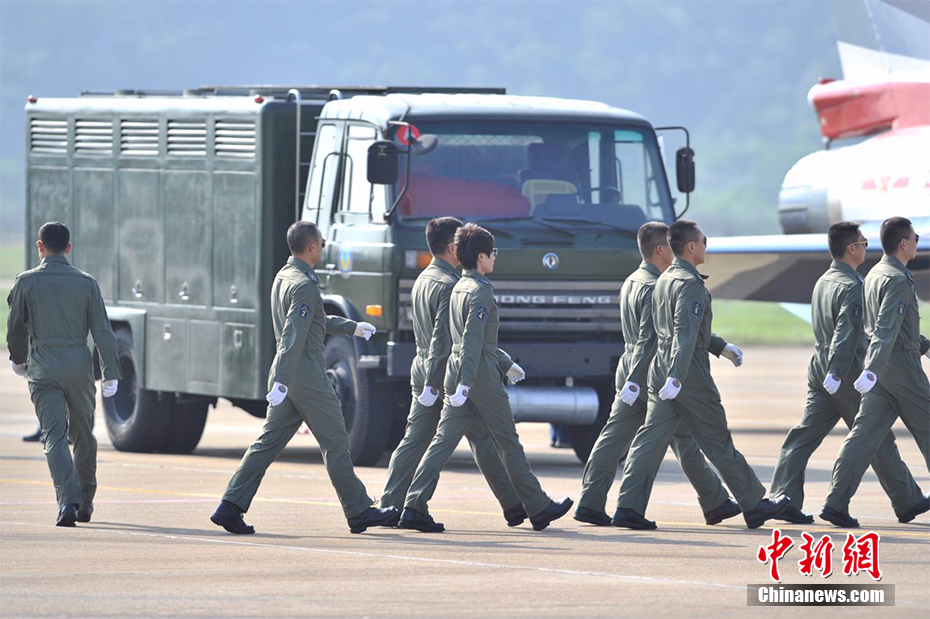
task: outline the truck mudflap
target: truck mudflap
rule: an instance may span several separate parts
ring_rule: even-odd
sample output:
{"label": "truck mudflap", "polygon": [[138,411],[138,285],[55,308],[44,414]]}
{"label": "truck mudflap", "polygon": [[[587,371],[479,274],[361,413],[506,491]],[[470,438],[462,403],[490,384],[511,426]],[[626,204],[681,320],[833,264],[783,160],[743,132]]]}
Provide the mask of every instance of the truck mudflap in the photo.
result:
{"label": "truck mudflap", "polygon": [[140,386],[145,386],[145,363],[146,355],[145,344],[147,311],[143,309],[107,305],[106,309],[109,320],[114,327],[116,323],[125,323],[131,332],[136,358],[136,366],[135,370]]}
{"label": "truck mudflap", "polygon": [[573,425],[592,425],[597,418],[599,407],[599,397],[593,387],[511,386],[507,388],[515,422],[538,422]]}

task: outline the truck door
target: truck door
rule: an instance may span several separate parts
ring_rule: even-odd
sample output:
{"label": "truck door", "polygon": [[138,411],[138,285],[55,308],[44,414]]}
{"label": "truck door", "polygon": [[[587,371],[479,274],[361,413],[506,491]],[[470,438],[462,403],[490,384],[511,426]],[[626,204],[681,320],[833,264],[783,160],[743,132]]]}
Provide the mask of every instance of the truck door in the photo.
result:
{"label": "truck door", "polygon": [[377,138],[377,130],[370,125],[348,122],[343,140],[343,152],[339,194],[335,202],[337,207],[333,214],[324,259],[326,272],[330,277],[331,285],[328,291],[345,295],[361,313],[367,304],[382,305],[385,254],[389,251],[386,244],[386,227],[383,217],[386,205],[386,185],[371,185],[367,179],[367,150]]}
{"label": "truck door", "polygon": [[318,127],[313,156],[305,198],[303,219],[318,224],[324,238],[328,238],[335,200],[339,186],[338,181],[341,171],[342,147],[344,124],[340,122],[323,122]]}

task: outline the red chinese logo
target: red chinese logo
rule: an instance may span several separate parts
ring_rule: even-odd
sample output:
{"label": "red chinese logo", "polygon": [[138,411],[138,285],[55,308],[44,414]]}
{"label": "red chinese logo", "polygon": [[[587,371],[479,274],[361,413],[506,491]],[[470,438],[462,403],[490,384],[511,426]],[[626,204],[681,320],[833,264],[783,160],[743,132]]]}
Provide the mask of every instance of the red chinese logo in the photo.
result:
{"label": "red chinese logo", "polygon": [[879,545],[880,537],[878,533],[870,532],[856,539],[851,533],[847,533],[847,539],[843,549],[843,573],[847,575],[853,575],[865,570],[876,582],[881,579],[882,575],[879,563]]}
{"label": "red chinese logo", "polygon": [[770,572],[770,576],[774,582],[780,582],[781,580],[778,568],[778,561],[794,543],[791,537],[787,536],[782,536],[779,529],[774,529],[772,534],[773,540],[771,545],[767,546],[760,546],[757,555],[757,559],[764,564],[771,561]]}
{"label": "red chinese logo", "polygon": [[[869,532],[857,538],[849,532],[843,548],[843,573],[849,577],[864,572],[877,581],[883,576],[879,564],[879,547],[880,537],[878,533]],[[816,541],[812,535],[805,532],[801,534],[804,540],[800,548],[805,556],[798,562],[800,574],[811,576],[816,568],[825,579],[833,573],[832,555],[834,544],[829,534]],[[778,562],[795,543],[790,536],[782,535],[780,529],[773,529],[772,534],[772,544],[765,546],[760,546],[757,553],[757,559],[764,564],[770,564],[770,578],[776,582],[781,582]]]}

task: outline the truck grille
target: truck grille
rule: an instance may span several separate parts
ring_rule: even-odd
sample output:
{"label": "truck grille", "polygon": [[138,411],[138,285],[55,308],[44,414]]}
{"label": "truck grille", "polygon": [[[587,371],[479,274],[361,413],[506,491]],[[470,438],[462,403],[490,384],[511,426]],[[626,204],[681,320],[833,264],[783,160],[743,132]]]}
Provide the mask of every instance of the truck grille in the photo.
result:
{"label": "truck grille", "polygon": [[[620,282],[525,281],[501,280],[495,282],[495,297],[499,307],[501,339],[519,339],[520,334],[543,333],[548,337],[569,336],[592,332],[619,334],[621,329],[618,301]],[[412,331],[412,316],[411,293],[415,279],[400,279],[398,287],[398,329],[406,331]]]}

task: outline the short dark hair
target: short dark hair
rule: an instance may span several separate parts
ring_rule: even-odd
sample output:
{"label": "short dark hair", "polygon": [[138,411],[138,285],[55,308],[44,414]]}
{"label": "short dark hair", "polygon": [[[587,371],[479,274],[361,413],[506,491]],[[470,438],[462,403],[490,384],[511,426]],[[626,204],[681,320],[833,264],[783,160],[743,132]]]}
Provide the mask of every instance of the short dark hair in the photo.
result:
{"label": "short dark hair", "polygon": [[637,236],[638,244],[640,252],[644,259],[651,258],[657,246],[668,244],[668,236],[669,226],[661,222],[652,221],[644,224],[640,227]]}
{"label": "short dark hair", "polygon": [[53,254],[61,254],[66,250],[70,240],[70,233],[68,228],[63,224],[59,222],[47,222],[41,226],[38,232],[38,239],[42,241],[46,251]]}
{"label": "short dark hair", "polygon": [[698,223],[688,220],[678,220],[670,226],[667,234],[669,244],[674,254],[678,256],[683,254],[685,246],[689,243],[698,241]]}
{"label": "short dark hair", "polygon": [[881,226],[880,235],[882,246],[885,254],[892,254],[897,251],[900,241],[909,237],[913,229],[912,222],[908,219],[901,217],[892,217],[885,220]]}
{"label": "short dark hair", "polygon": [[436,255],[443,254],[448,246],[454,242],[457,230],[463,226],[463,222],[456,218],[452,217],[438,217],[429,221],[426,228],[426,238],[428,247],[431,254]]}
{"label": "short dark hair", "polygon": [[849,245],[858,241],[860,235],[858,222],[843,221],[832,224],[828,231],[828,244],[830,252],[833,258],[839,259],[844,256],[846,249]]}
{"label": "short dark hair", "polygon": [[484,253],[490,256],[494,248],[494,236],[487,230],[473,223],[468,223],[458,229],[455,235],[455,249],[457,258],[465,268],[474,270],[477,266],[478,254]]}
{"label": "short dark hair", "polygon": [[287,231],[287,244],[292,254],[296,254],[303,253],[308,247],[312,243],[320,239],[321,235],[319,228],[313,223],[306,221],[298,221],[290,225]]}

